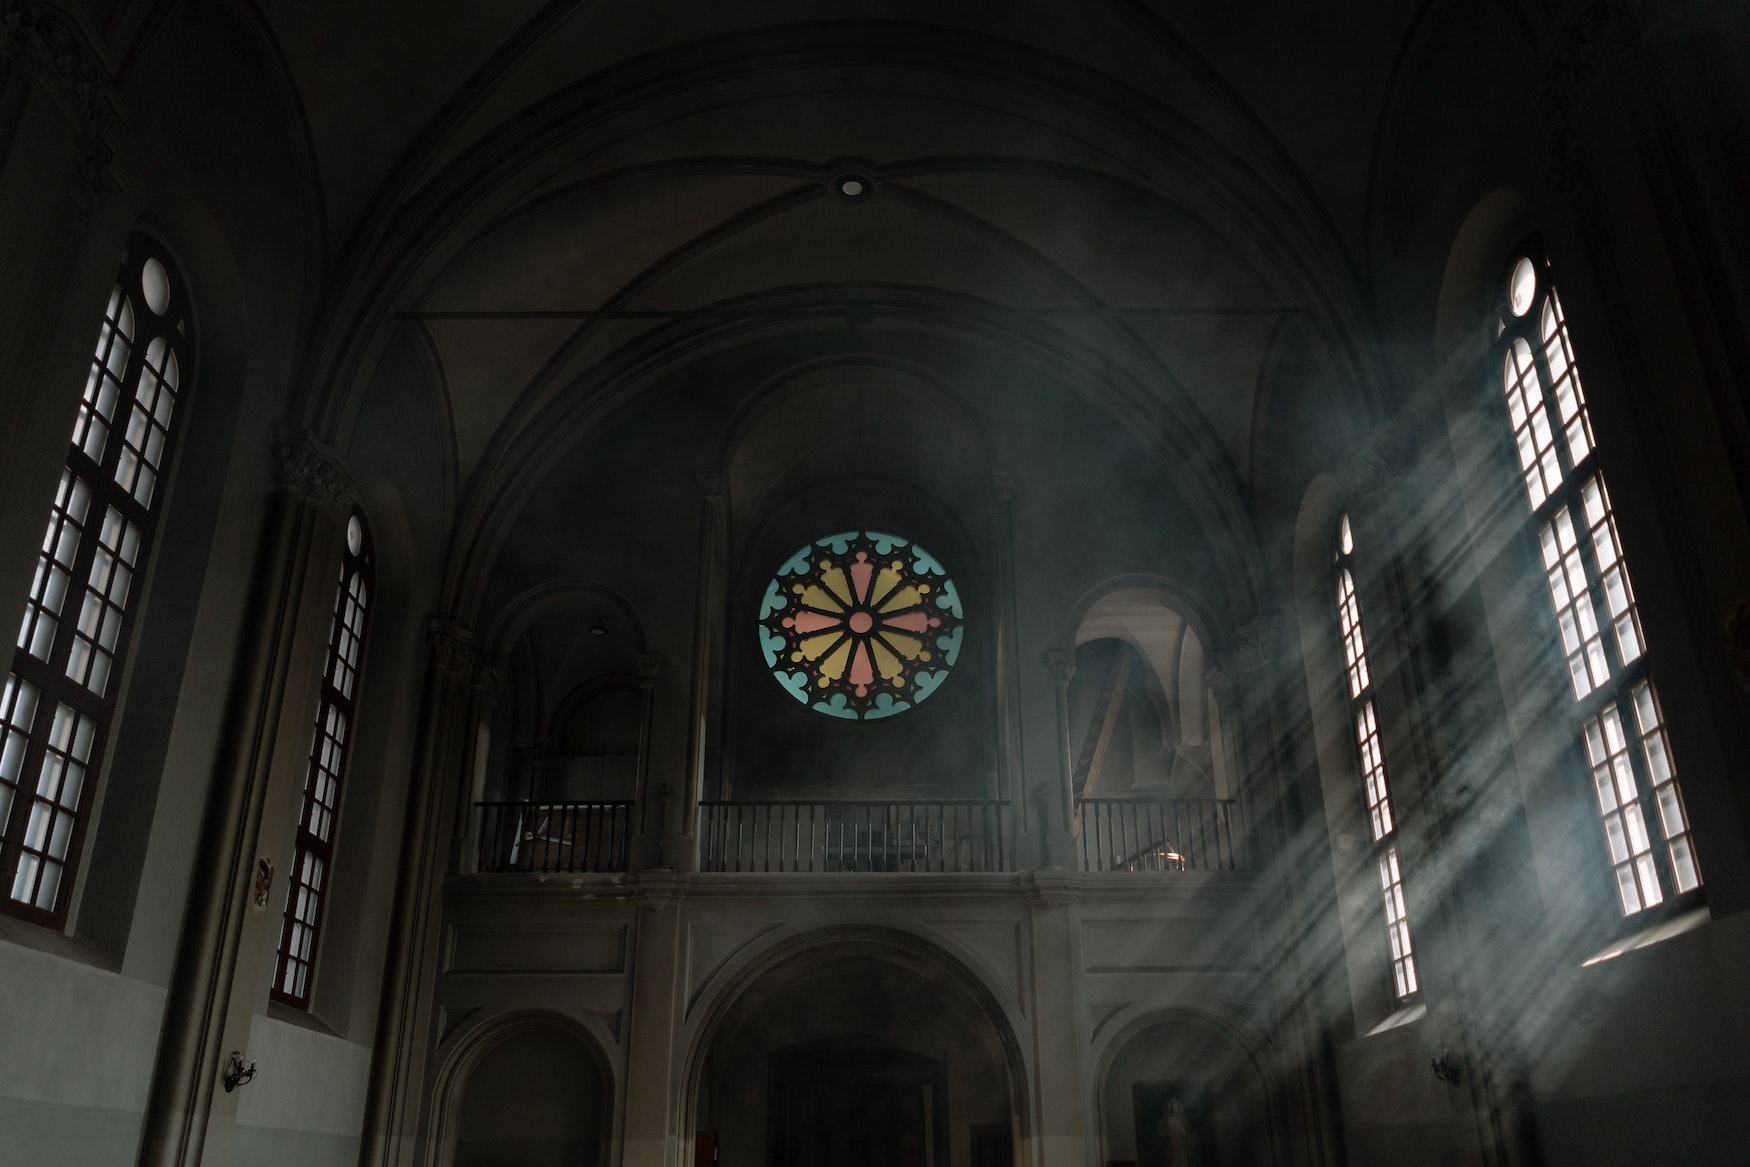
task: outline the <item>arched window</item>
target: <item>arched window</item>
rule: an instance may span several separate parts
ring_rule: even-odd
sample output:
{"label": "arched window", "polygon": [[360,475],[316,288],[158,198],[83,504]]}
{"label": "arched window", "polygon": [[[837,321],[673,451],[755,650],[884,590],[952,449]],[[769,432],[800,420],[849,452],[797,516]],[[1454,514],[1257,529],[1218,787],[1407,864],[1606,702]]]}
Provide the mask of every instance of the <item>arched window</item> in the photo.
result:
{"label": "arched window", "polygon": [[274,999],[301,1008],[308,1007],[312,972],[324,907],[330,895],[333,846],[341,786],[355,721],[356,694],[370,596],[372,560],[368,533],[360,515],[354,513],[348,521],[318,709],[299,818],[294,855],[271,993]]}
{"label": "arched window", "polygon": [[1700,887],[1702,880],[1650,666],[1648,650],[1602,470],[1565,313],[1541,250],[1529,246],[1514,261],[1504,283],[1497,342],[1507,409],[1560,638],[1620,909],[1625,917]]}
{"label": "arched window", "polygon": [[106,310],[28,595],[0,707],[0,909],[58,927],[65,923],[70,891],[136,610],[137,580],[143,577],[159,510],[160,486],[173,447],[179,395],[187,393],[182,374],[192,347],[185,288],[168,255],[143,234],[131,237]]}
{"label": "arched window", "polygon": [[1354,537],[1347,513],[1340,516],[1333,559],[1339,632],[1344,652],[1349,710],[1368,814],[1374,860],[1383,898],[1395,996],[1402,1002],[1420,990],[1405,902],[1401,867],[1395,845],[1395,825],[1385,759],[1379,735],[1372,680],[1354,574]]}

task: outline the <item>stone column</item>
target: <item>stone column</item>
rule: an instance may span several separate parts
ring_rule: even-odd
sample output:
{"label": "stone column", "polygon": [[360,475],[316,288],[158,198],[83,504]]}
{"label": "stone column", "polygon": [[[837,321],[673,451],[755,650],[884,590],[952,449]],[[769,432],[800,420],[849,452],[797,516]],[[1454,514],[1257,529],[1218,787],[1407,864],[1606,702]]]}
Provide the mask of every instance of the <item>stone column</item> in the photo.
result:
{"label": "stone column", "polygon": [[688,710],[686,771],[683,790],[679,792],[680,823],[670,823],[667,808],[659,808],[661,849],[666,865],[682,870],[697,869],[697,824],[703,791],[711,713],[717,697],[713,665],[717,662],[727,549],[726,512],[720,475],[712,472],[696,475],[700,493],[700,528],[697,569],[691,688]]}
{"label": "stone column", "polygon": [[472,633],[454,622],[433,619],[427,629],[428,650],[417,741],[412,762],[398,874],[367,1095],[359,1163],[365,1167],[403,1167],[419,1161],[426,1090],[426,1065],[431,1046],[432,996],[438,972],[442,906],[441,887],[454,799],[445,796],[445,784],[457,781],[469,762],[470,725],[478,724],[481,694],[475,682],[481,661]]}
{"label": "stone column", "polygon": [[257,856],[262,813],[280,721],[287,704],[287,676],[297,655],[323,652],[325,638],[298,627],[299,600],[313,548],[328,546],[354,504],[353,486],[336,461],[307,438],[276,437],[277,485],[270,497],[216,753],[146,1107],[138,1162],[144,1167],[188,1167],[199,1162],[226,1057],[225,1029]]}
{"label": "stone column", "polygon": [[1037,1154],[1020,1160],[1048,1167],[1085,1167],[1089,1160],[1084,1112],[1084,1096],[1079,1019],[1082,1015],[1075,939],[1074,876],[1061,872],[1035,872],[1030,878],[1029,899],[1034,1025],[1033,1029],[1037,1108],[1034,1135]]}
{"label": "stone column", "polygon": [[[655,688],[663,663],[663,657],[657,653],[640,653],[635,658],[640,690],[640,708],[633,801],[633,810],[638,819],[627,826],[643,839],[659,838],[662,827],[660,819],[667,809],[660,804],[654,813],[650,808],[651,792],[649,788],[650,757],[654,716]],[[665,865],[666,856],[659,853],[646,856],[640,855],[634,868]]]}
{"label": "stone column", "polygon": [[678,880],[686,878],[666,872],[644,872],[637,876],[639,905],[633,954],[632,983],[628,1025],[626,1089],[621,1167],[673,1167],[678,1161],[680,1070],[676,1063],[676,1027],[685,1010],[683,995],[683,933],[680,910],[671,898]]}
{"label": "stone column", "polygon": [[1017,830],[1025,833],[1030,822],[1024,788],[1020,718],[1020,684],[1017,657],[1018,634],[1017,595],[1013,545],[1012,488],[1015,476],[1011,470],[999,469],[992,473],[989,506],[992,559],[992,606],[995,641],[994,668],[997,721],[996,797],[1010,800],[1016,816]]}

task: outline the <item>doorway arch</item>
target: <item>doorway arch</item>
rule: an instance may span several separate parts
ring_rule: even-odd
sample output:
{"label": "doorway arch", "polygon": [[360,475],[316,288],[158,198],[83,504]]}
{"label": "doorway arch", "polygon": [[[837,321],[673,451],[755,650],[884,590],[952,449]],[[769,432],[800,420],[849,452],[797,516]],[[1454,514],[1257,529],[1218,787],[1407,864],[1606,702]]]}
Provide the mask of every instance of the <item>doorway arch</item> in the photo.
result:
{"label": "doorway arch", "polygon": [[690,1136],[715,1138],[722,1167],[831,1161],[853,1167],[863,1161],[943,1167],[993,1167],[1012,1164],[1028,1133],[1024,1062],[1013,1029],[994,996],[975,973],[936,945],[898,929],[851,927],[820,930],[775,946],[723,988],[702,1019],[692,1049],[683,1105]]}

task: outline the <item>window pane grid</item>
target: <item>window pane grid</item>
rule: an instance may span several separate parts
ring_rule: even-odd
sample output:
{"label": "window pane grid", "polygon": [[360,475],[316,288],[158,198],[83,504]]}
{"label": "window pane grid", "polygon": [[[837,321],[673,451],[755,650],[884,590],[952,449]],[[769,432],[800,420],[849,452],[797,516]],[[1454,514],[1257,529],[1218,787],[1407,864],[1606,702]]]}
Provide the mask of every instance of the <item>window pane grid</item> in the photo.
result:
{"label": "window pane grid", "polygon": [[1370,675],[1360,621],[1359,608],[1352,574],[1345,568],[1340,570],[1338,584],[1338,611],[1351,699],[1359,698],[1370,686]]}
{"label": "window pane grid", "polygon": [[38,660],[47,662],[59,627],[59,618],[65,603],[91,500],[90,488],[69,469],[63,469],[15,646]]}
{"label": "window pane grid", "polygon": [[1562,473],[1532,351],[1523,339],[1515,338],[1504,364],[1503,381],[1516,447],[1531,508],[1535,511],[1560,487]]}
{"label": "window pane grid", "polygon": [[1548,586],[1560,630],[1575,698],[1579,701],[1609,680],[1610,669],[1605,656],[1602,637],[1571,514],[1564,505],[1538,533]]}
{"label": "window pane grid", "polygon": [[1607,611],[1615,635],[1620,661],[1625,664],[1640,658],[1646,647],[1625,562],[1622,556],[1613,513],[1602,474],[1595,474],[1583,483],[1581,489],[1582,506],[1598,568]]}
{"label": "window pane grid", "polygon": [[1346,513],[1340,517],[1336,555],[1336,593],[1339,634],[1343,643],[1347,683],[1358,758],[1385,911],[1385,921],[1394,994],[1400,1001],[1419,992],[1419,980],[1413,955],[1400,863],[1392,838],[1395,828],[1385,761],[1371,689],[1371,671],[1367,660],[1357,588],[1351,565],[1355,548],[1352,526]]}
{"label": "window pane grid", "polygon": [[38,703],[39,691],[35,685],[15,674],[9,674],[0,693],[0,839],[4,839],[4,833],[18,789],[22,786],[31,729]]}
{"label": "window pane grid", "polygon": [[114,473],[115,482],[143,507],[151,506],[158,473],[167,443],[179,376],[178,364],[165,339],[157,338],[149,346]]}
{"label": "window pane grid", "polygon": [[72,843],[76,814],[96,739],[97,722],[62,703],[55,708],[34,793],[28,802],[28,815],[19,848],[19,859],[9,894],[12,900],[46,911],[54,910]]}
{"label": "window pane grid", "polygon": [[1378,867],[1389,940],[1395,993],[1401,999],[1418,992],[1419,984],[1408,922],[1399,861],[1395,847],[1389,847],[1379,860]]}
{"label": "window pane grid", "polygon": [[[83,826],[82,813],[96,775],[114,687],[125,649],[137,574],[145,565],[154,518],[151,506],[171,448],[172,409],[189,340],[182,289],[149,239],[133,236],[105,310],[19,629],[0,713],[0,870],[6,873],[1,909],[58,926],[62,922]],[[153,294],[144,296],[149,273]]]}
{"label": "window pane grid", "polygon": [[1619,709],[1614,702],[1584,725],[1584,738],[1593,772],[1594,786],[1615,877],[1622,910],[1626,916],[1661,903],[1664,899],[1629,755],[1629,746]]}
{"label": "window pane grid", "polygon": [[278,949],[272,992],[276,998],[302,1008],[307,1005],[325,895],[325,878],[331,864],[333,840],[354,706],[353,699],[365,628],[369,583],[362,525],[355,515],[348,526],[348,545],[338,581],[323,676],[322,697],[315,724],[296,840],[296,852]]}
{"label": "window pane grid", "polygon": [[72,436],[72,444],[78,447],[94,462],[102,462],[117,402],[123,395],[124,378],[134,332],[133,306],[119,285],[112,292]]}
{"label": "window pane grid", "polygon": [[1570,465],[1578,466],[1595,446],[1572,344],[1557,294],[1552,288],[1546,300],[1541,317],[1543,345],[1556,404],[1570,456]]}
{"label": "window pane grid", "polygon": [[100,698],[106,694],[141,542],[141,530],[122,516],[114,507],[109,507],[104,518],[66,668],[66,676]]}
{"label": "window pane grid", "polygon": [[1666,839],[1667,856],[1673,882],[1679,894],[1693,890],[1701,885],[1700,872],[1686,811],[1676,779],[1676,769],[1654,686],[1650,680],[1636,684],[1631,694],[1652,798],[1659,811],[1660,824]]}
{"label": "window pane grid", "polygon": [[1388,792],[1386,771],[1377,729],[1377,721],[1372,702],[1368,699],[1356,714],[1355,729],[1373,839],[1377,842],[1391,833],[1395,826]]}
{"label": "window pane grid", "polygon": [[[1517,260],[1507,284],[1509,314],[1501,317],[1508,415],[1532,513],[1544,521],[1537,538],[1575,701],[1583,702],[1581,732],[1621,912],[1630,916],[1702,885],[1690,826],[1677,782],[1670,743],[1647,667],[1648,647],[1604,475],[1596,466],[1597,448],[1572,338],[1559,295],[1548,283],[1548,263],[1533,254]],[[1559,459],[1551,434],[1553,416],[1562,438]],[[1630,707],[1635,715],[1633,737],[1625,723]]]}

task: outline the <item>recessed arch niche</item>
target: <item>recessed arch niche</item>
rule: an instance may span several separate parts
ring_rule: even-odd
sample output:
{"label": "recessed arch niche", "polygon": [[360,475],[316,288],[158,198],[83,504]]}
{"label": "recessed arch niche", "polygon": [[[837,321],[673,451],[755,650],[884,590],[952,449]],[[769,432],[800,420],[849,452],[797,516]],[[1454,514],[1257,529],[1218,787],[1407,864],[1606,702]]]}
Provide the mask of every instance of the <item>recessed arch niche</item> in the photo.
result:
{"label": "recessed arch niche", "polygon": [[848,1167],[885,1163],[891,1167],[993,1167],[1015,1163],[1015,1147],[1028,1128],[1015,1088],[1021,1062],[1012,1032],[974,974],[932,946],[901,933],[850,930],[801,939],[753,971],[715,1012],[697,1044],[690,1089],[694,1139],[715,1139],[720,1162],[795,1167],[826,1162]]}
{"label": "recessed arch niche", "polygon": [[1214,1018],[1192,1010],[1174,1009],[1141,1019],[1113,1044],[1100,1075],[1097,1104],[1102,1145],[1101,1162],[1135,1164],[1139,1167],[1271,1167],[1278,1162],[1275,1126],[1266,1079],[1251,1043]]}
{"label": "recessed arch niche", "polygon": [[510,1024],[473,1053],[456,1088],[440,1142],[440,1161],[450,1167],[597,1167],[608,1162],[612,1122],[611,1081],[596,1050],[567,1028],[532,1019]]}
{"label": "recessed arch niche", "polygon": [[[946,384],[916,366],[864,356],[844,356],[793,368],[757,391],[735,425],[724,459],[729,515],[731,592],[724,639],[728,681],[720,797],[739,799],[902,799],[985,798],[995,795],[994,614],[992,610],[986,512],[993,460],[985,430]],[[774,574],[802,548],[843,531],[882,532],[927,549],[954,581],[964,610],[964,638],[952,673],[938,691],[896,716],[872,721],[843,721],[821,715],[781,686],[766,661],[759,632],[760,603]]]}
{"label": "recessed arch niche", "polygon": [[1206,633],[1186,602],[1161,587],[1124,583],[1099,594],[1082,609],[1073,638],[1077,666],[1068,692],[1071,756],[1078,797],[1230,798],[1234,796],[1222,733],[1221,709],[1205,677],[1211,661]]}

